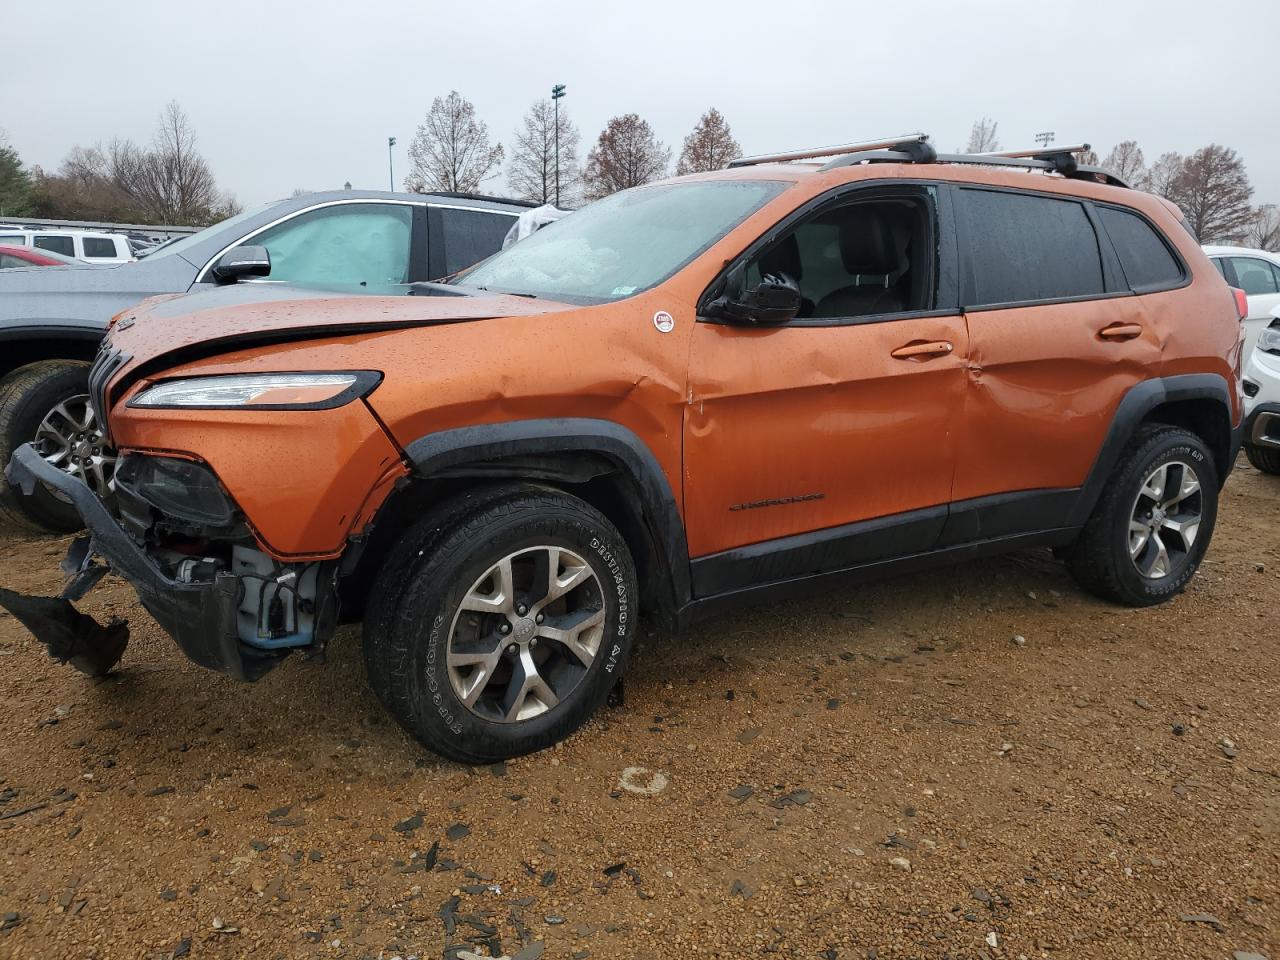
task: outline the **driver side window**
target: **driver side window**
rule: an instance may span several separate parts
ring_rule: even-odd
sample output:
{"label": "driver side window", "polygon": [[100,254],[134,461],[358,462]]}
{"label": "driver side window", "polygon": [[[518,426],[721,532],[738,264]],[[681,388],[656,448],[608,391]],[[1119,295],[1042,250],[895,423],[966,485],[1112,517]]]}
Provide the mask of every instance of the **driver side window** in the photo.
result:
{"label": "driver side window", "polygon": [[854,201],[818,211],[758,254],[747,266],[746,284],[753,287],[765,275],[783,273],[797,283],[801,293],[801,307],[796,319],[836,319],[878,316],[926,310],[933,308],[936,252],[930,202],[923,193]]}
{"label": "driver side window", "polygon": [[268,249],[271,260],[270,280],[309,284],[377,284],[406,282],[409,267],[412,207],[402,204],[348,203],[319,208],[301,214],[274,226],[243,242],[263,245]]}

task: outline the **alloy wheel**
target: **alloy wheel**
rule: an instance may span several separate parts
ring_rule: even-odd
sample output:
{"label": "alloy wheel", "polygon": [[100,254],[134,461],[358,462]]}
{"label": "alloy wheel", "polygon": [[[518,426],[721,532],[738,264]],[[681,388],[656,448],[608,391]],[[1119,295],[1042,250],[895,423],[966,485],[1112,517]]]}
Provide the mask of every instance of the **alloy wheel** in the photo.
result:
{"label": "alloy wheel", "polygon": [[1195,542],[1202,518],[1203,500],[1199,478],[1193,467],[1182,461],[1170,461],[1155,468],[1146,479],[1135,500],[1129,523],[1128,544],[1130,558],[1139,574],[1151,580],[1160,580],[1181,569]]}
{"label": "alloy wheel", "polygon": [[514,723],[544,715],[573,692],[589,670],[603,642],[605,616],[602,586],[593,569],[581,556],[564,547],[547,545],[528,548],[506,555],[477,579],[462,599],[449,633],[446,664],[450,683],[458,699],[473,713],[490,722]]}
{"label": "alloy wheel", "polygon": [[[105,443],[103,432],[87,394],[79,394],[58,403],[45,415],[36,431],[34,446],[46,462],[83,481],[100,496],[107,496],[114,491],[116,455]],[[71,502],[66,495],[50,488],[52,495],[65,502]]]}

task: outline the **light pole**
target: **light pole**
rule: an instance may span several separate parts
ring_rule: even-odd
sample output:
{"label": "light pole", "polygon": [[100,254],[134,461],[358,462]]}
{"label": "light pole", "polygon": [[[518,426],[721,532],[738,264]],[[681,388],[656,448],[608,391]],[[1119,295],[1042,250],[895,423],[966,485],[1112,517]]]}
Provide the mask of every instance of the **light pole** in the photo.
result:
{"label": "light pole", "polygon": [[388,139],[388,154],[389,164],[390,186],[391,192],[395,192],[392,148],[396,145],[396,137],[390,136]]}
{"label": "light pole", "polygon": [[559,100],[565,96],[566,89],[564,84],[553,85],[551,94],[554,106],[554,130],[555,168],[555,204],[558,208],[560,204],[559,135],[558,108]]}
{"label": "light pole", "polygon": [[1035,134],[1035,141],[1043,147],[1047,147],[1055,138],[1055,133],[1051,131],[1046,131]]}

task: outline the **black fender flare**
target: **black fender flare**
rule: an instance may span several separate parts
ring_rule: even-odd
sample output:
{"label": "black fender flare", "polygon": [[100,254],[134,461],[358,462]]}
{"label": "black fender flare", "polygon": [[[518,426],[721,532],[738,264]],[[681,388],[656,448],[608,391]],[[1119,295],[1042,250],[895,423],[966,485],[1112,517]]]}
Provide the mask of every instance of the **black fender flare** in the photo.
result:
{"label": "black fender flare", "polygon": [[635,433],[614,421],[592,418],[551,418],[524,420],[449,429],[419,437],[404,448],[415,475],[426,478],[465,464],[522,456],[573,453],[593,454],[608,459],[631,483],[640,501],[640,515],[648,531],[669,591],[671,614],[686,606],[690,599],[690,566],[685,528],[672,489],[654,454]]}
{"label": "black fender flare", "polygon": [[1227,380],[1219,374],[1200,373],[1150,379],[1134,384],[1120,401],[1107,434],[1067,521],[1069,526],[1082,526],[1090,516],[1123,451],[1146,417],[1164,403],[1192,400],[1208,400],[1220,403],[1232,438],[1225,469],[1220,469],[1220,482],[1225,483],[1227,473],[1239,447],[1240,426],[1232,423],[1230,390]]}

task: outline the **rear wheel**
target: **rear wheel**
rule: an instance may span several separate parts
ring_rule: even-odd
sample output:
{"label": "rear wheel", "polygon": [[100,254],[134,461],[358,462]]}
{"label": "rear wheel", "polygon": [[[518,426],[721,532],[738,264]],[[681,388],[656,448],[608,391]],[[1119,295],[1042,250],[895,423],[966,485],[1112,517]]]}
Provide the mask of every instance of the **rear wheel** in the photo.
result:
{"label": "rear wheel", "polygon": [[1079,584],[1097,595],[1132,607],[1158,604],[1181,592],[1193,577],[1205,553],[1215,525],[1218,495],[1218,476],[1212,457],[1200,438],[1181,428],[1153,425],[1143,429],[1129,445],[1109,480],[1105,491],[1067,557],[1067,566]]}
{"label": "rear wheel", "polygon": [[[115,453],[105,446],[102,425],[98,424],[89,400],[87,383],[89,364],[68,360],[45,360],[16,369],[0,381],[0,472],[18,446],[30,442],[53,465],[85,482],[101,496],[109,496],[114,488]],[[84,525],[68,498],[39,484],[30,497],[0,481],[0,516],[25,527],[58,532],[73,532]]]}
{"label": "rear wheel", "polygon": [[364,650],[371,686],[396,719],[421,742],[442,755],[467,763],[490,762],[542,749],[570,735],[602,705],[627,662],[635,626],[636,579],[631,557],[616,528],[591,505],[559,491],[522,487],[496,491],[468,505],[451,523],[432,518],[410,532],[386,560],[367,610]]}
{"label": "rear wheel", "polygon": [[1280,449],[1272,448],[1267,448],[1246,444],[1245,449],[1248,460],[1256,469],[1269,474],[1280,474]]}

